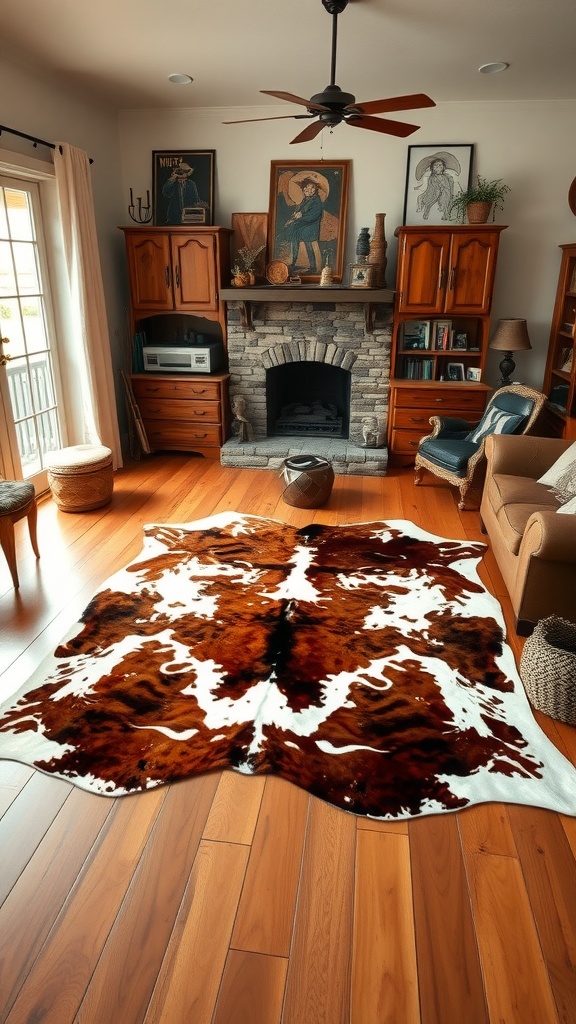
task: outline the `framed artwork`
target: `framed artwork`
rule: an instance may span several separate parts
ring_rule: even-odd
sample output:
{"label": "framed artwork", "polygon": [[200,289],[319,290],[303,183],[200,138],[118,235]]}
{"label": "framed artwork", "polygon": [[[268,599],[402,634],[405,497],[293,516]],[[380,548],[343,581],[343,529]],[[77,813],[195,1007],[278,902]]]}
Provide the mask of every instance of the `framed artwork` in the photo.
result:
{"label": "framed artwork", "polygon": [[333,281],[342,282],[348,198],[350,160],[322,160],[314,162],[287,161],[271,161],[270,196],[268,230],[268,260],[281,261],[287,265],[291,277],[299,276],[302,282],[319,282],[323,266],[332,268]]}
{"label": "framed artwork", "polygon": [[469,367],[466,372],[466,380],[474,382],[481,382],[481,368],[475,368]]}
{"label": "framed artwork", "polygon": [[371,285],[372,267],[368,264],[350,264],[350,277],[349,281],[350,287],[370,287]]}
{"label": "framed artwork", "polygon": [[464,370],[464,364],[449,362],[447,365],[447,379],[450,381],[464,381],[465,377]]}
{"label": "framed artwork", "polygon": [[459,223],[460,218],[457,210],[451,210],[452,202],[459,190],[467,190],[471,181],[473,152],[473,144],[433,144],[408,147],[403,223],[407,225],[430,224]]}
{"label": "framed artwork", "polygon": [[468,346],[468,341],[466,332],[455,331],[452,338],[452,342],[451,346],[452,350],[467,350]]}
{"label": "framed artwork", "polygon": [[402,328],[402,347],[404,350],[427,349],[430,347],[430,321],[405,321]]}
{"label": "framed artwork", "polygon": [[187,151],[153,151],[153,224],[158,225],[211,225],[213,221],[213,209],[215,158],[215,150]]}

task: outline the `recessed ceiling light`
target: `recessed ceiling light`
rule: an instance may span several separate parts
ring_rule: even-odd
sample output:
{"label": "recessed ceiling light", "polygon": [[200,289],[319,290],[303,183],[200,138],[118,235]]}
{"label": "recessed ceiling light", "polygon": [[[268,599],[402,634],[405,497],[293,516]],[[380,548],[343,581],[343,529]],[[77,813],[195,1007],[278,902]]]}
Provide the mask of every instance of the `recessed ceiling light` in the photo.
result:
{"label": "recessed ceiling light", "polygon": [[510,67],[509,63],[503,62],[494,62],[490,63],[487,63],[479,67],[479,72],[483,74],[495,74],[503,71]]}
{"label": "recessed ceiling light", "polygon": [[177,73],[173,73],[168,76],[169,81],[174,84],[183,85],[189,84],[193,81],[192,77],[187,74]]}

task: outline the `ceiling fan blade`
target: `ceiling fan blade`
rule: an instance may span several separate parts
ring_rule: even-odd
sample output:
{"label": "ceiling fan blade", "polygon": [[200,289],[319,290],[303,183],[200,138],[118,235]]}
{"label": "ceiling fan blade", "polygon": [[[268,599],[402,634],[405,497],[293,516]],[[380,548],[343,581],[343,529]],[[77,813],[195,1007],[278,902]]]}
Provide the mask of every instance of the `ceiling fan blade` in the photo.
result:
{"label": "ceiling fan blade", "polygon": [[287,92],[270,90],[260,90],[261,93],[279,98],[286,101],[306,106],[310,110],[321,112],[325,111],[329,108],[319,104],[313,103],[311,101]]}
{"label": "ceiling fan blade", "polygon": [[295,138],[291,140],[291,144],[309,141],[315,138],[326,126],[323,122],[318,120],[309,125]]}
{"label": "ceiling fan blade", "polygon": [[406,123],[377,117],[357,116],[350,117],[346,116],[346,123],[353,126],[380,132],[399,137],[405,137],[418,130],[419,126]]}
{"label": "ceiling fan blade", "polygon": [[365,114],[374,114],[436,106],[435,102],[425,94],[412,94],[403,96],[352,104],[351,108],[358,108]]}
{"label": "ceiling fan blade", "polygon": [[262,121],[280,119],[302,119],[311,118],[316,116],[313,112],[308,114],[279,115],[271,117],[258,118],[240,119],[240,120],[221,122],[224,124],[228,124],[245,123],[253,121]]}

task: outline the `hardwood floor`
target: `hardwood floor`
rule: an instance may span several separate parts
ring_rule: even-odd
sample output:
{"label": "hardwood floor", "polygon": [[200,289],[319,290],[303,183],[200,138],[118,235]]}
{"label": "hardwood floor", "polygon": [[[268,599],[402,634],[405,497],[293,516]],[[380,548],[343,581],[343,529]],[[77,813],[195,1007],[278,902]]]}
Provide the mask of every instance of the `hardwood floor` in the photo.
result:
{"label": "hardwood floor", "polygon": [[[379,823],[349,815],[278,779],[215,773],[125,799],[98,797],[16,763],[0,760],[0,1021],[9,1024],[396,1024],[573,1024],[576,1020],[576,820],[538,809],[494,804],[401,823]],[[41,559],[36,563],[23,522],[16,526],[21,591],[14,593],[5,562],[0,563],[0,694],[15,690],[76,620],[97,585],[140,552],[144,522],[186,522],[227,508],[267,516],[297,525],[405,518],[445,536],[482,540],[477,513],[459,513],[452,490],[437,481],[414,488],[410,470],[391,470],[385,478],[338,477],[328,507],[310,513],[284,504],[278,474],[263,470],[233,470],[179,454],[145,458],[116,474],[113,503],[107,508],[78,516],[59,512],[50,499],[40,503],[38,530]],[[551,740],[576,764],[576,730],[536,715]],[[501,601],[509,624],[512,614],[494,560],[488,551],[479,570],[485,583]],[[511,629],[509,640],[518,659],[522,642]]]}

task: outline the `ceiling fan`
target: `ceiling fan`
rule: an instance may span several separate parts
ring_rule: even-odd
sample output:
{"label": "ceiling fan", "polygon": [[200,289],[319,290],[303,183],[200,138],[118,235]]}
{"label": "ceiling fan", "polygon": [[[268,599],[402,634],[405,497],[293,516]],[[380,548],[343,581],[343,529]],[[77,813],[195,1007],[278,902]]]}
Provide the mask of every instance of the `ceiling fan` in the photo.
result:
{"label": "ceiling fan", "polygon": [[260,90],[264,94],[305,106],[308,112],[304,114],[282,115],[275,117],[240,119],[240,121],[222,122],[228,124],[288,118],[318,118],[292,140],[291,144],[313,140],[326,126],[331,128],[344,122],[353,126],[404,138],[417,130],[419,126],[398,121],[371,116],[375,114],[435,106],[434,101],[424,94],[415,94],[357,103],[353,94],[343,92],[335,82],[338,16],[346,7],[350,0],[321,0],[324,7],[332,16],[331,83],[320,93],[306,99],[284,91]]}

